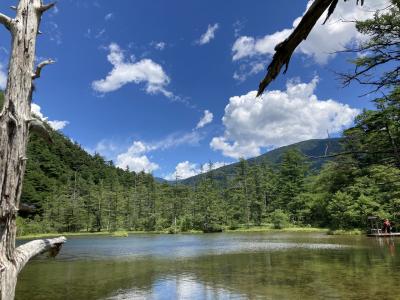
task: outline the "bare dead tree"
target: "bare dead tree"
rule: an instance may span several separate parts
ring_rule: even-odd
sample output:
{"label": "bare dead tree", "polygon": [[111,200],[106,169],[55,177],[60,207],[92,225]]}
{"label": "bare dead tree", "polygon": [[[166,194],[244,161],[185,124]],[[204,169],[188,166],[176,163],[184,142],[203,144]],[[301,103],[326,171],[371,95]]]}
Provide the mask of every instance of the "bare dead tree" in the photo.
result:
{"label": "bare dead tree", "polygon": [[[260,82],[257,96],[260,96],[271,82],[278,76],[283,66],[285,66],[284,74],[287,71],[291,57],[300,43],[307,38],[309,34],[325,11],[328,10],[328,13],[324,23],[327,21],[334,11],[337,5],[339,0],[315,0],[302,18],[298,25],[290,35],[289,37],[275,47],[275,53],[272,60],[267,69],[267,73],[264,79]],[[364,5],[364,0],[361,0],[361,5]],[[357,4],[360,2],[357,0]]]}
{"label": "bare dead tree", "polygon": [[40,0],[20,0],[17,7],[12,7],[16,12],[15,19],[0,13],[0,22],[10,33],[12,38],[11,53],[9,64],[8,79],[5,94],[3,107],[0,113],[0,299],[5,300],[10,300],[14,298],[18,274],[31,258],[46,251],[51,251],[55,254],[66,240],[65,237],[33,241],[16,248],[15,244],[16,236],[16,221],[22,188],[22,184],[26,165],[26,150],[30,131],[35,131],[48,138],[48,133],[44,125],[31,115],[31,102],[34,89],[33,80],[39,77],[43,67],[53,62],[49,60],[39,64],[34,72],[36,41],[42,14],[54,6],[54,3],[45,4]]}

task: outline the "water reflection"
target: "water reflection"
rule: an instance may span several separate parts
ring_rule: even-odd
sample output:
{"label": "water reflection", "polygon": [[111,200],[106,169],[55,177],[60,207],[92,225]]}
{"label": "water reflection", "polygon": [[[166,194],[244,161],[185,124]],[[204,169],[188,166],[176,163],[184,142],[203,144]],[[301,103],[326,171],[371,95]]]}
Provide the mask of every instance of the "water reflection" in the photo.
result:
{"label": "water reflection", "polygon": [[196,299],[371,299],[378,297],[382,299],[397,299],[393,289],[400,280],[400,259],[395,255],[399,248],[398,240],[378,240],[361,237],[330,237],[313,234],[223,234],[219,235],[133,237],[128,239],[79,239],[71,240],[58,260],[36,260],[29,264],[22,274],[17,289],[17,299]]}
{"label": "water reflection", "polygon": [[286,233],[280,234],[261,234],[224,234],[202,235],[144,235],[132,236],[124,239],[107,237],[75,238],[69,240],[58,257],[58,260],[73,260],[119,258],[128,258],[133,259],[153,257],[156,258],[172,258],[176,259],[194,257],[202,255],[219,255],[231,253],[253,252],[268,251],[281,251],[295,248],[302,249],[338,249],[357,246],[353,244],[347,244],[347,242],[355,242],[348,240],[338,244],[338,238],[329,237],[323,234],[313,234],[315,235],[299,234],[295,235]]}
{"label": "water reflection", "polygon": [[376,243],[380,246],[381,249],[388,251],[388,252],[391,256],[395,256],[396,254],[396,250],[395,239],[393,238],[375,238]]}
{"label": "water reflection", "polygon": [[222,287],[214,286],[202,283],[196,278],[189,275],[183,275],[176,277],[169,277],[156,280],[149,290],[143,290],[133,289],[117,292],[117,294],[106,299],[108,300],[137,299],[248,299],[245,295],[241,294],[225,289]]}

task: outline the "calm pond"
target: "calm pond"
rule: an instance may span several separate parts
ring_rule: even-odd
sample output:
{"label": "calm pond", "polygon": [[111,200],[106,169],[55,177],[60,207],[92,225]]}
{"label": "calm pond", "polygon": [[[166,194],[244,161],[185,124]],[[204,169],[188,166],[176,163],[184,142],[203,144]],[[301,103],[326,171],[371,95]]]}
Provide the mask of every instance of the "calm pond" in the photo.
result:
{"label": "calm pond", "polygon": [[70,238],[57,259],[37,258],[29,263],[19,277],[16,299],[53,299],[86,299],[289,299],[400,299],[400,292],[398,288],[400,281],[400,239],[382,239],[348,236],[330,236],[320,233],[223,233],[219,234],[178,235],[134,235],[127,238],[97,237]]}

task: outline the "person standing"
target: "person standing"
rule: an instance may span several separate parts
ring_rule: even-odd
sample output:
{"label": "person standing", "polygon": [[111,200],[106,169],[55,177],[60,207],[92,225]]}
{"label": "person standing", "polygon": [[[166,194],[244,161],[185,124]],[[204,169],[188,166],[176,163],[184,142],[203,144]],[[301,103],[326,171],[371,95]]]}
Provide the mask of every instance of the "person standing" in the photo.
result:
{"label": "person standing", "polygon": [[387,219],[385,219],[383,225],[383,233],[391,233],[391,224],[389,220]]}

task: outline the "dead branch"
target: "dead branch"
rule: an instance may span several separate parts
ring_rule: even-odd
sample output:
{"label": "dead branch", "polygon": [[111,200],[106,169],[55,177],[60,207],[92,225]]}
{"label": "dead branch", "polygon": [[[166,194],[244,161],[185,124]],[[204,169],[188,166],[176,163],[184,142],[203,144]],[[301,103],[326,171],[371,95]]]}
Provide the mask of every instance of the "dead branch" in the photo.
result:
{"label": "dead branch", "polygon": [[327,17],[326,18],[324,22],[322,23],[325,24],[326,24],[326,23],[330,17],[333,13],[336,8],[337,4],[338,4],[338,0],[334,0],[330,5],[328,9]]}
{"label": "dead branch", "polygon": [[52,239],[47,239],[35,240],[22,245],[15,249],[15,260],[17,264],[17,272],[20,272],[29,260],[34,257],[45,252],[54,250],[59,251],[61,247],[67,240],[64,236]]}
{"label": "dead branch", "polygon": [[42,6],[39,8],[39,10],[42,14],[43,13],[52,8],[56,5],[57,2],[52,2],[52,3],[40,5]]}
{"label": "dead branch", "polygon": [[52,2],[47,4],[42,4],[39,8],[39,12],[42,13],[43,13],[54,7],[57,3],[57,0],[56,2]]}
{"label": "dead branch", "polygon": [[[328,8],[327,18],[324,23],[326,22],[335,10],[338,0],[315,0],[302,18],[299,24],[290,35],[289,37],[275,47],[275,53],[272,60],[267,69],[267,73],[264,79],[260,82],[257,95],[260,96],[271,82],[278,76],[283,66],[286,66],[283,73],[285,74],[288,68],[291,57],[300,43],[307,38],[309,34],[319,19]],[[361,5],[364,5],[364,0],[361,0]],[[360,2],[357,0],[357,4]]]}
{"label": "dead branch", "polygon": [[9,17],[4,14],[0,13],[0,23],[4,25],[6,28],[6,29],[10,30],[12,25],[13,19]]}
{"label": "dead branch", "polygon": [[35,71],[32,75],[32,79],[36,79],[40,77],[41,76],[41,72],[44,67],[48,65],[56,63],[55,62],[55,61],[51,59],[48,59],[38,64]]}

